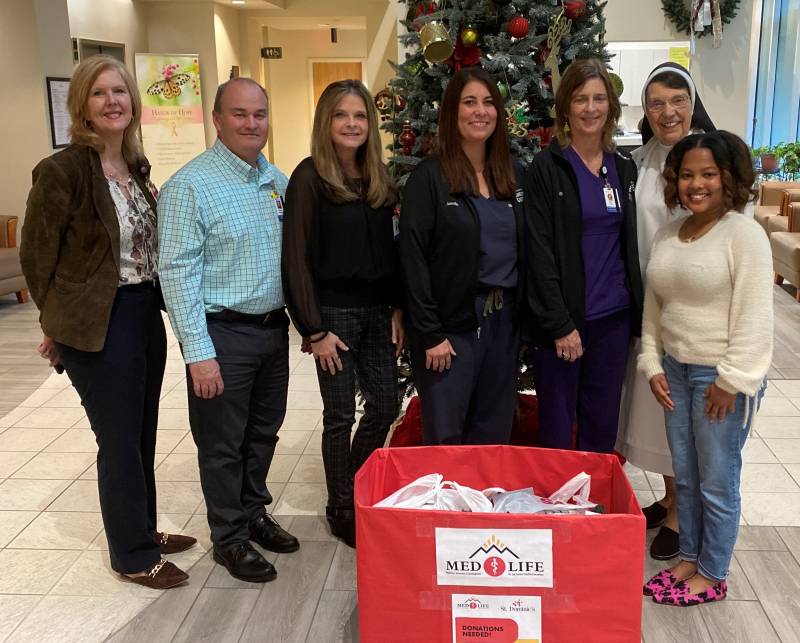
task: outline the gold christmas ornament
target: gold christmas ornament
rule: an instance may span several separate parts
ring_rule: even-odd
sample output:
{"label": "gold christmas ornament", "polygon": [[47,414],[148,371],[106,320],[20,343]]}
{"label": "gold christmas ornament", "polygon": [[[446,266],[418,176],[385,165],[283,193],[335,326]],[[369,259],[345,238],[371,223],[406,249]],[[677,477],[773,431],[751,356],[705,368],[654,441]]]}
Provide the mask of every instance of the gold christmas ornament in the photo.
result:
{"label": "gold christmas ornament", "polygon": [[446,26],[440,21],[437,20],[426,23],[420,30],[420,43],[425,59],[432,63],[440,63],[445,61],[450,58],[454,51],[454,46]]}
{"label": "gold christmas ornament", "polygon": [[460,38],[463,46],[469,48],[473,47],[477,44],[479,36],[478,31],[474,26],[468,25],[461,30],[460,34]]}

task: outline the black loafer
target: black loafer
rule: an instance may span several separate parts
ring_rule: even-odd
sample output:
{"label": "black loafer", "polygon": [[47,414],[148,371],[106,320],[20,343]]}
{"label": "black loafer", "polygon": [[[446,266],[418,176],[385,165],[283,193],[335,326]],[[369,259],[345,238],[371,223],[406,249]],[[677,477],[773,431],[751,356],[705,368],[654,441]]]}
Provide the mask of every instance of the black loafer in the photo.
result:
{"label": "black loafer", "polygon": [[255,550],[249,542],[241,542],[226,547],[214,546],[213,551],[213,559],[218,563],[224,566],[233,577],[248,582],[267,582],[273,580],[277,577],[277,573],[273,565],[265,559],[259,552]]}
{"label": "black loafer", "polygon": [[300,546],[299,541],[293,536],[283,529],[271,515],[265,511],[260,517],[249,525],[250,539],[254,541],[267,550],[278,553],[290,553],[298,550]]}
{"label": "black loafer", "polygon": [[658,560],[668,560],[677,556],[679,552],[679,534],[670,528],[662,526],[651,544],[650,553],[651,558]]}
{"label": "black loafer", "polygon": [[665,521],[668,511],[665,507],[657,502],[655,502],[649,506],[642,508],[642,512],[646,519],[646,529],[653,529],[661,526]]}

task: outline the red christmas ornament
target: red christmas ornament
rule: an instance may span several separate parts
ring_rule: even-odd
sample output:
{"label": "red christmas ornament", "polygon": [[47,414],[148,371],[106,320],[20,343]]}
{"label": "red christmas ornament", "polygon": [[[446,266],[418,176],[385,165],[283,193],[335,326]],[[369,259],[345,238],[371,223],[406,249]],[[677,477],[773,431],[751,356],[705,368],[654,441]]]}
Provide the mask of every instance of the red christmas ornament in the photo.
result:
{"label": "red christmas ornament", "polygon": [[515,38],[524,38],[529,32],[529,21],[522,16],[515,16],[508,22],[507,31],[509,35]]}
{"label": "red christmas ornament", "polygon": [[416,135],[411,128],[411,124],[410,121],[405,121],[402,131],[398,138],[398,141],[401,145],[403,149],[403,154],[406,156],[410,156],[415,142],[416,142]]}
{"label": "red christmas ornament", "polygon": [[566,17],[574,21],[579,21],[586,17],[587,13],[587,5],[585,0],[564,0],[563,6]]}

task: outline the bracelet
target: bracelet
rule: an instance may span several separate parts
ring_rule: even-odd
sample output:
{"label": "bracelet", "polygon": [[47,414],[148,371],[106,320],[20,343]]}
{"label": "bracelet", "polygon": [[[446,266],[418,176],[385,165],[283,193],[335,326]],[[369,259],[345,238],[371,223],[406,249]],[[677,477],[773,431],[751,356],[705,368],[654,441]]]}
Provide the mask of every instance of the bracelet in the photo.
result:
{"label": "bracelet", "polygon": [[309,338],[309,343],[312,344],[317,343],[322,340],[328,335],[328,331],[324,331],[322,336],[315,340],[310,340]]}

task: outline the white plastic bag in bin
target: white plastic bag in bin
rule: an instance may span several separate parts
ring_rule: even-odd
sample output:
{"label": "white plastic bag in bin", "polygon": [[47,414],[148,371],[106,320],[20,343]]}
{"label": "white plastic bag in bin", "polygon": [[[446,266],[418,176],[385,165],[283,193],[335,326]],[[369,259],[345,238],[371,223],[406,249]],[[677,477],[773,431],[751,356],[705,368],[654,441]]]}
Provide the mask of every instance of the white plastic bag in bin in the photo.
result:
{"label": "white plastic bag in bin", "polygon": [[[405,486],[373,506],[380,507],[411,508],[475,512],[492,512],[492,504],[485,493],[459,484],[451,481],[445,481],[440,473],[432,473],[421,477]],[[486,489],[486,493],[497,493],[503,490],[496,488]]]}
{"label": "white plastic bag in bin", "polygon": [[549,499],[561,503],[573,503],[579,506],[593,507],[597,504],[589,502],[591,478],[587,473],[581,472],[568,481],[560,488],[549,496]]}
{"label": "white plastic bag in bin", "polygon": [[376,507],[415,508],[420,508],[429,503],[433,503],[442,486],[443,480],[443,475],[436,473],[432,473],[421,477],[407,485],[375,504]]}

